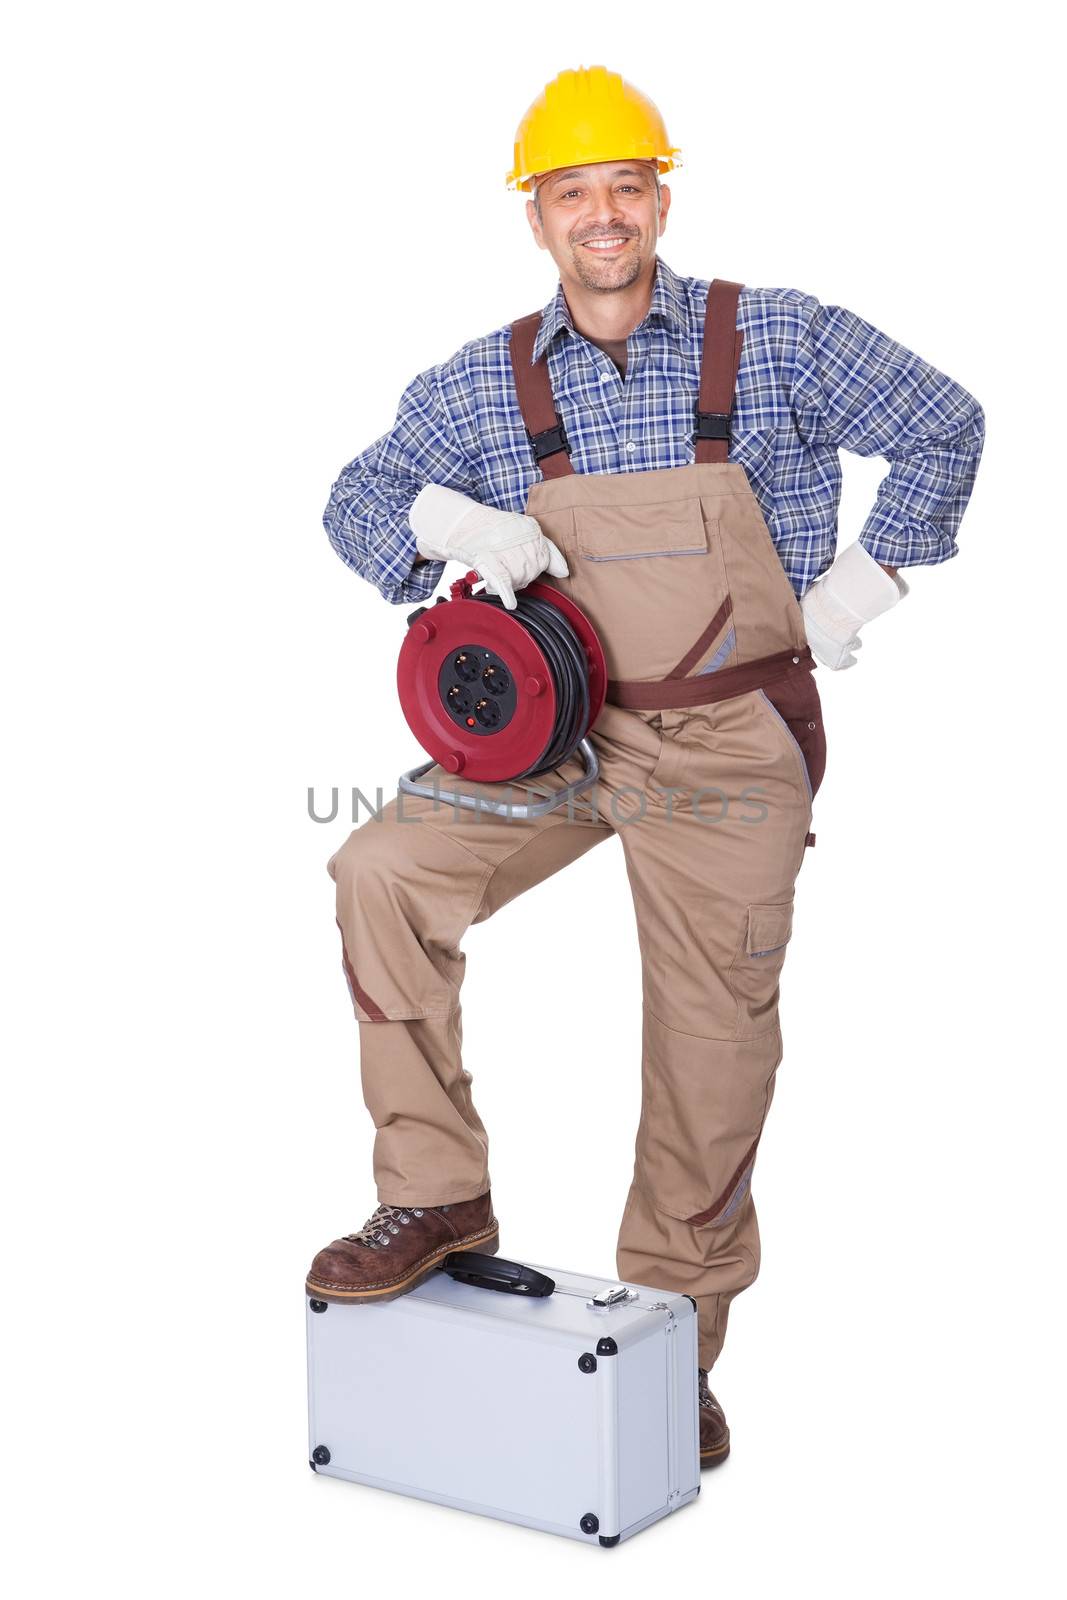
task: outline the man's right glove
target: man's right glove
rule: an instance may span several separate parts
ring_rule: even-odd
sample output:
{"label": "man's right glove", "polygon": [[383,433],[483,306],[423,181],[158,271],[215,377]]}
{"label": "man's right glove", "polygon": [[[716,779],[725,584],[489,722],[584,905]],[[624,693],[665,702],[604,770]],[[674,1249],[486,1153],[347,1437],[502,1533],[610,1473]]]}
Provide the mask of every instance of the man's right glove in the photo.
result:
{"label": "man's right glove", "polygon": [[816,660],[833,670],[847,669],[856,663],[855,651],[862,647],[858,635],[860,627],[892,607],[908,592],[909,587],[903,579],[888,572],[857,541],[840,554],[827,572],[813,583],[802,597],[801,606],[807,639]]}
{"label": "man's right glove", "polygon": [[500,511],[446,487],[430,484],[420,489],[407,516],[420,554],[430,559],[457,560],[480,573],[488,592],[499,596],[507,609],[516,609],[515,590],[526,586],[545,570],[555,577],[569,577],[569,570],[559,548],[543,534],[535,518],[522,514]]}

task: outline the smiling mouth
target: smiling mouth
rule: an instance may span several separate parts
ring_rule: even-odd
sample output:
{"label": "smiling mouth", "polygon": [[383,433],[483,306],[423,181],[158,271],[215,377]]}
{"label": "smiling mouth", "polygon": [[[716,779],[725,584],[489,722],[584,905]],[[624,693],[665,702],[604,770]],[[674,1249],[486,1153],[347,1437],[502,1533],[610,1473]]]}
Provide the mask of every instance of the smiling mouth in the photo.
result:
{"label": "smiling mouth", "polygon": [[622,247],[632,242],[631,237],[615,236],[598,239],[583,241],[583,247],[601,253],[609,253]]}

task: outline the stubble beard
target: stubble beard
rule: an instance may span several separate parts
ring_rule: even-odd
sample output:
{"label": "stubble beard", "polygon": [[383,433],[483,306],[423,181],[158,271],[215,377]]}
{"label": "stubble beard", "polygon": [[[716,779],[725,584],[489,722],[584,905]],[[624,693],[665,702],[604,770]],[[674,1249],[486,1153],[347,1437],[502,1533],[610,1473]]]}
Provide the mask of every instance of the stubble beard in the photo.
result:
{"label": "stubble beard", "polygon": [[640,275],[643,265],[640,250],[629,252],[626,258],[615,261],[606,261],[598,268],[581,243],[571,249],[576,274],[583,287],[594,292],[610,293],[625,289]]}

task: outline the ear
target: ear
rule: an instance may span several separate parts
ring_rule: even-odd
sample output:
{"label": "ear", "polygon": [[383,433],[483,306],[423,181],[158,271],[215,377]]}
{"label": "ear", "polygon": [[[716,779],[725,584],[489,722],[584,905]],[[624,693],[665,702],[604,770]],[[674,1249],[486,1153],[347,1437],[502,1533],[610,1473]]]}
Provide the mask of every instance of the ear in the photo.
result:
{"label": "ear", "polygon": [[535,240],[539,248],[543,250],[547,248],[544,238],[543,231],[537,217],[536,209],[533,199],[526,201],[526,216]]}
{"label": "ear", "polygon": [[659,235],[662,235],[665,230],[671,202],[671,191],[667,185],[661,184],[659,223]]}

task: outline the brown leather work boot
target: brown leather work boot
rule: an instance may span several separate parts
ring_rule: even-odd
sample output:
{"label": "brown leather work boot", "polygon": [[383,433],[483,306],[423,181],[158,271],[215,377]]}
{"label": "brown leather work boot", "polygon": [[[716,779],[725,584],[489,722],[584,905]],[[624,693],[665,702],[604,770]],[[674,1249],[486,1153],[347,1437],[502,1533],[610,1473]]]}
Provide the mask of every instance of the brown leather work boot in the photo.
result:
{"label": "brown leather work boot", "polygon": [[433,1207],[379,1205],[360,1231],[337,1240],[316,1255],[306,1280],[306,1291],[312,1298],[345,1303],[390,1300],[410,1291],[431,1274],[449,1252],[469,1249],[495,1255],[499,1242],[498,1222],[493,1214],[490,1190],[475,1199]]}
{"label": "brown leather work boot", "polygon": [[708,1387],[708,1370],[698,1368],[698,1392],[700,1439],[700,1460],[702,1468],[719,1465],[728,1457],[730,1450],[730,1433],[723,1410]]}

